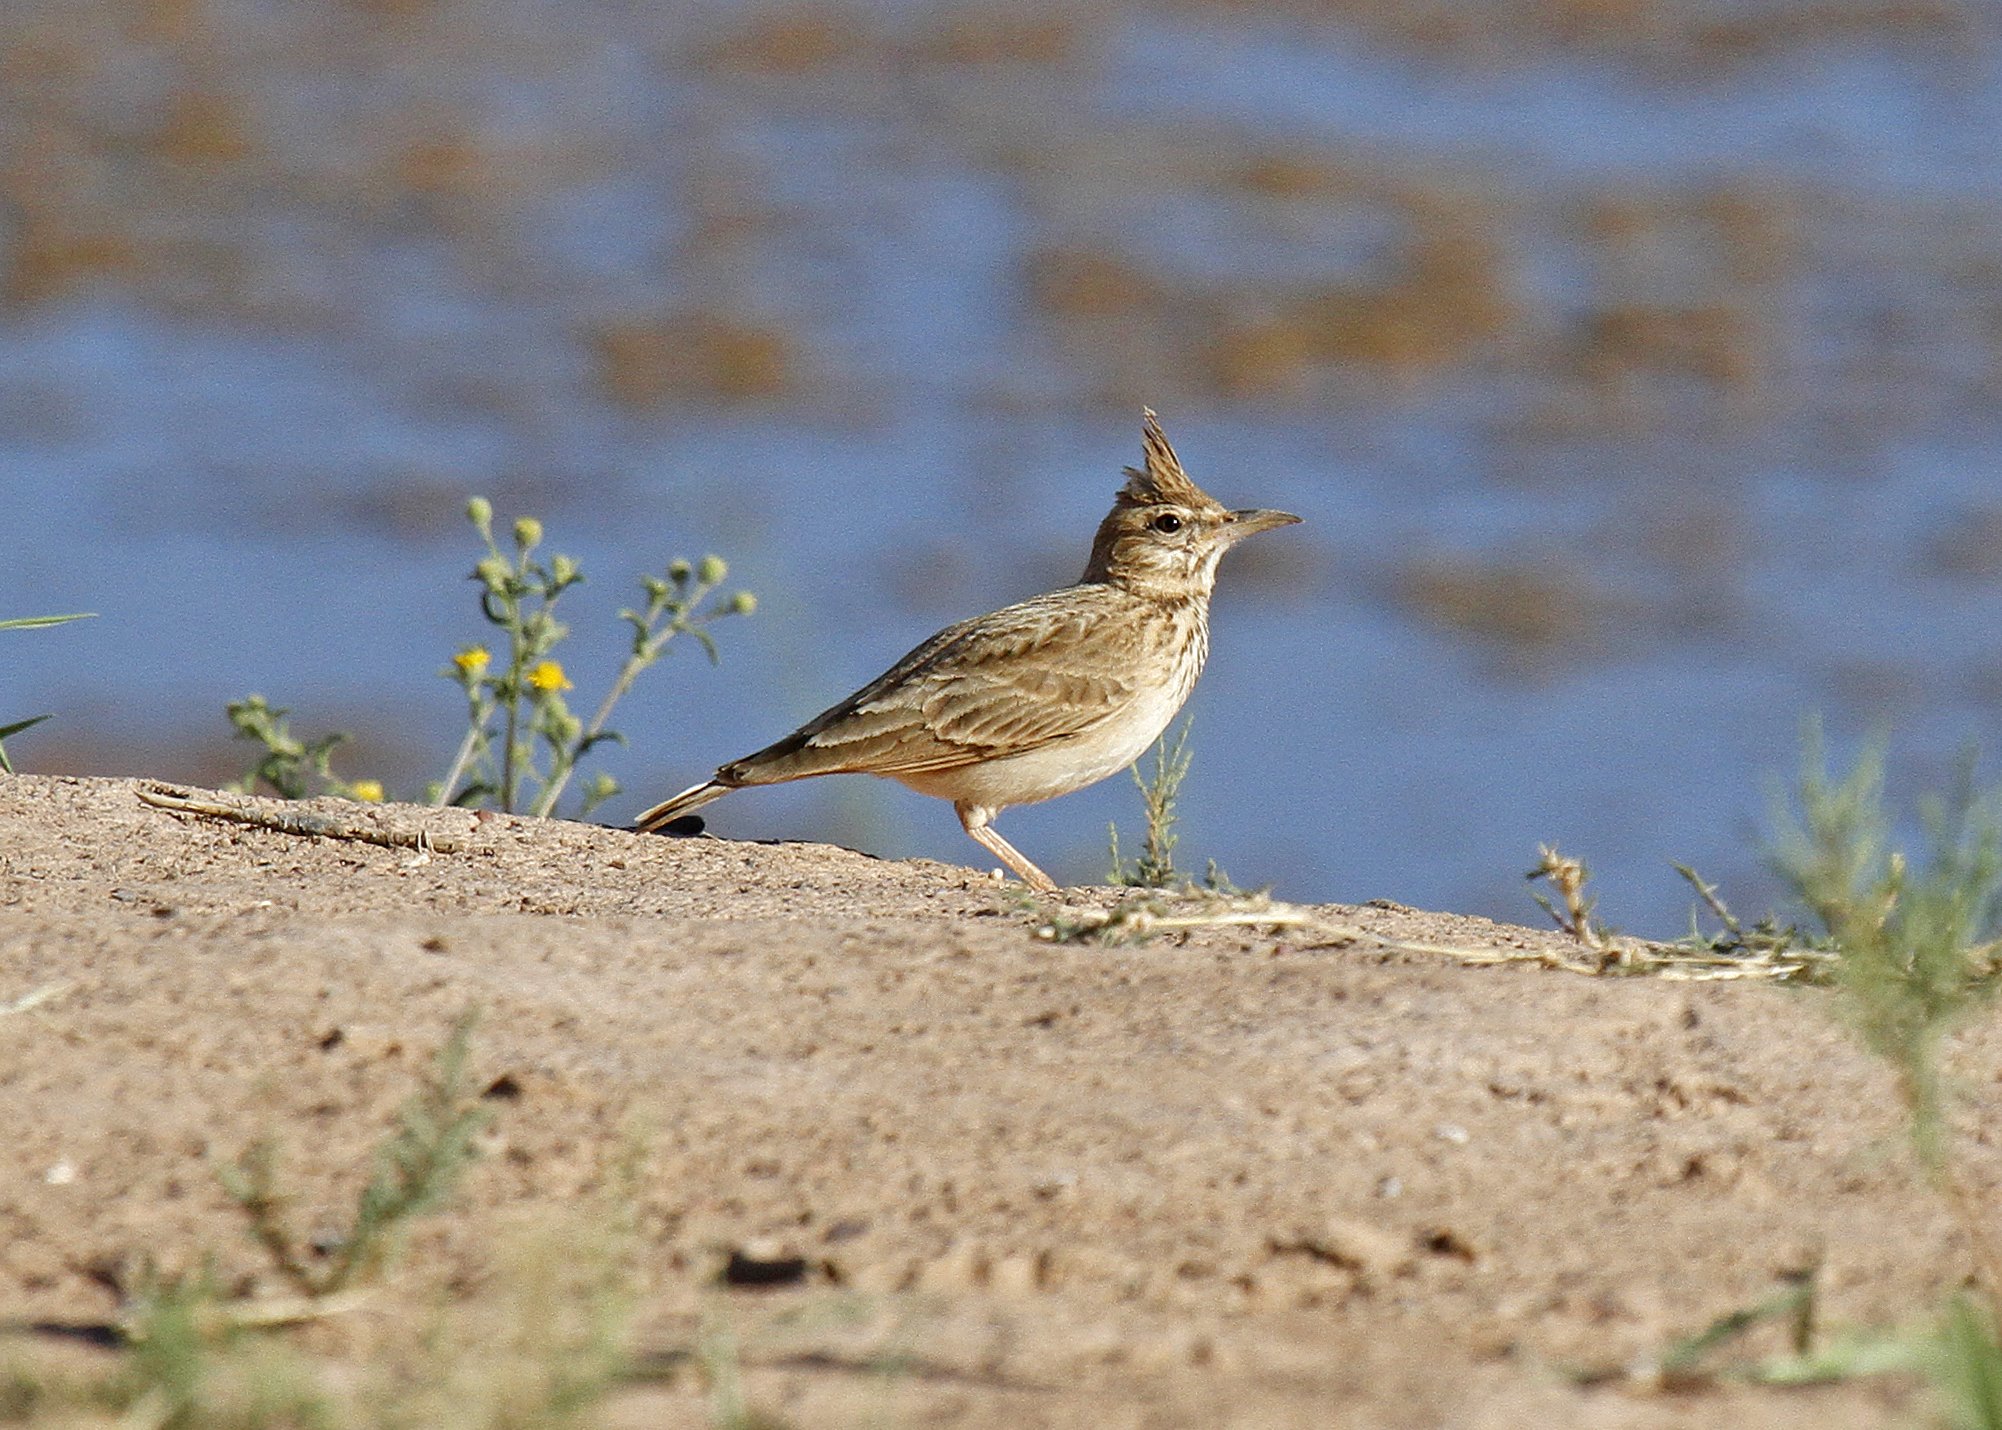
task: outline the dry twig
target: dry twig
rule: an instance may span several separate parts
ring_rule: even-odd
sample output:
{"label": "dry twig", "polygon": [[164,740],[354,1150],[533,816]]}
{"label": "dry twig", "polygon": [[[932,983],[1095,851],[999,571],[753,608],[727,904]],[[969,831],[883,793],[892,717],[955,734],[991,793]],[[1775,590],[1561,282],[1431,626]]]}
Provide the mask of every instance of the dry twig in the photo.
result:
{"label": "dry twig", "polygon": [[215,797],[195,797],[168,787],[139,788],[136,793],[143,804],[181,814],[226,820],[297,837],[341,839],[384,847],[416,849],[421,853],[459,853],[464,843],[455,837],[434,835],[424,828],[410,829],[384,828],[363,818],[351,818],[294,808],[266,809],[257,804],[227,802]]}

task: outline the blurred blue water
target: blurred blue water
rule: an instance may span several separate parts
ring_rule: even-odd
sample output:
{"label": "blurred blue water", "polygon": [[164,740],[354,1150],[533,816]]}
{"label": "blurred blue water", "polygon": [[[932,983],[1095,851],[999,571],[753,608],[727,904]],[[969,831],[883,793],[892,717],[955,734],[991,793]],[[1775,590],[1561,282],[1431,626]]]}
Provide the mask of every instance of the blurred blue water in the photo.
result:
{"label": "blurred blue water", "polygon": [[[169,731],[221,736],[223,701],[255,689],[303,716],[447,756],[460,707],[436,669],[480,629],[465,576],[474,548],[456,513],[471,491],[536,514],[587,570],[566,655],[585,705],[614,669],[632,572],[715,549],[764,603],[754,620],[720,627],[721,668],[679,650],[621,710],[619,818],[830,704],[940,624],[1070,580],[1137,440],[1136,396],[1157,402],[1192,472],[1226,503],[1283,506],[1308,518],[1225,566],[1196,723],[1181,852],[1293,897],[1394,900],[1525,918],[1521,877],[1542,841],[1588,858],[1615,923],[1672,934],[1690,901],[1667,861],[1691,861],[1755,908],[1770,896],[1752,849],[1768,776],[1790,768],[1802,714],[1826,711],[1840,738],[1895,727],[1902,778],[1935,780],[1962,742],[2000,743],[2002,372],[2002,45],[1978,14],[1947,39],[1839,30],[1691,73],[1524,39],[1476,62],[1299,21],[1109,10],[1057,67],[884,70],[869,52],[803,78],[731,74],[671,27],[621,10],[519,4],[509,24],[568,43],[503,65],[471,39],[479,8],[440,5],[401,71],[294,52],[223,54],[287,183],[214,200],[256,276],[213,305],[115,277],[0,311],[0,615],[94,608],[94,623],[9,637],[0,651],[0,714],[57,712],[12,751],[27,770],[59,734],[158,751]],[[1037,251],[1092,244],[1216,294],[1199,314],[1278,304],[1295,285],[1367,274],[1408,217],[1381,198],[1407,184],[1476,196],[1522,319],[1494,349],[1412,373],[1319,371],[1307,391],[1232,395],[1191,378],[1187,355],[1143,349],[1208,336],[1199,323],[1072,329],[1041,311],[1026,274]],[[788,392],[774,400],[620,405],[596,376],[591,324],[695,302],[772,319],[804,348]],[[1639,412],[1587,392],[1562,356],[1593,311],[1621,299],[1707,303],[1718,295],[1756,316],[1767,357],[1750,394],[1678,372],[1645,375]],[[946,808],[884,784],[846,779],[741,795],[711,811],[724,834],[845,838],[876,852],[978,863]],[[488,185],[423,206],[366,209],[313,187],[362,164],[372,112],[447,104],[483,139]],[[1609,258],[1584,210],[1738,184],[1789,212],[1776,271],[1747,277],[1680,232],[1699,192],[1640,257]],[[1557,639],[1495,638],[1412,599],[1412,572],[1438,560],[1542,574],[1574,609]],[[1138,798],[1118,780],[1002,821],[1008,836],[1062,878],[1101,878],[1108,818],[1137,834]],[[1367,173],[1371,194],[1255,204],[1208,177],[1214,164],[1277,142]],[[132,170],[132,204],[199,227],[204,204]],[[0,139],[25,142],[19,106]]]}

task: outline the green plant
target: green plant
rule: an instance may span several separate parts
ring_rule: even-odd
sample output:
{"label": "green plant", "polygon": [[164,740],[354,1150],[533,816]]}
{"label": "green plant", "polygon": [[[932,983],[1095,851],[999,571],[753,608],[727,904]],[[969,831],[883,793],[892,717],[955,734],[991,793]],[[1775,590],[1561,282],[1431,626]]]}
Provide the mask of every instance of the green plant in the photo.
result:
{"label": "green plant", "polygon": [[403,1106],[395,1132],[378,1148],[374,1173],[360,1194],[350,1226],[337,1237],[332,1255],[322,1264],[301,1247],[285,1224],[285,1199],[277,1184],[277,1148],[269,1138],[255,1143],[220,1174],[225,1189],[248,1218],[252,1235],[287,1281],[306,1296],[323,1297],[378,1277],[397,1253],[410,1221],[441,1206],[476,1153],[474,1139],[487,1122],[488,1110],[468,1081],[466,1067],[475,1015],[469,1012],[456,1021],[423,1087]]}
{"label": "green plant", "polygon": [[633,1201],[604,1197],[506,1238],[476,1294],[439,1307],[409,1356],[388,1355],[371,1368],[368,1412],[355,1420],[385,1427],[461,1427],[465,1430],[559,1430],[603,1423],[595,1413],[607,1396],[638,1376],[631,1351],[635,1298],[631,1239],[605,1224],[629,1218]]}
{"label": "green plant", "polygon": [[120,1425],[143,1425],[164,1430],[280,1430],[334,1430],[334,1404],[303,1360],[238,1315],[209,1261],[191,1272],[165,1277],[149,1267],[140,1281],[124,1324],[128,1356],[101,1385],[84,1388],[84,1396],[122,1411]]}
{"label": "green plant", "polygon": [[1703,878],[1693,867],[1675,862],[1672,867],[1691,887],[1720,924],[1716,934],[1703,933],[1696,909],[1691,910],[1689,931],[1676,945],[1693,956],[1739,961],[1745,969],[1762,968],[1786,970],[1777,976],[1802,982],[1823,982],[1837,955],[1827,940],[1807,937],[1794,922],[1783,923],[1771,912],[1749,926],[1734,914],[1715,885]]}
{"label": "green plant", "polygon": [[2002,979],[1996,932],[2002,925],[2002,792],[1980,793],[1974,783],[1975,760],[1969,755],[1947,795],[1922,798],[1918,810],[1927,848],[1917,862],[1892,846],[1892,821],[1884,799],[1884,752],[1881,743],[1864,750],[1846,776],[1830,775],[1817,727],[1804,731],[1802,767],[1793,797],[1774,801],[1770,862],[1824,929],[1836,953],[1831,978],[1864,1045],[1891,1066],[1919,1160],[1954,1208],[1969,1239],[1992,1312],[2002,1305],[2002,1256],[1987,1226],[1986,1210],[1951,1158],[1939,1061],[1943,1038],[1970,1013],[1993,997]]}
{"label": "green plant", "polygon": [[[555,613],[562,594],[585,578],[577,562],[565,555],[539,556],[544,530],[539,520],[522,516],[511,525],[511,550],[504,551],[494,535],[491,503],[475,496],[466,511],[487,550],[471,575],[480,585],[481,615],[503,633],[504,660],[477,643],[461,649],[441,673],[459,686],[466,703],[466,729],[443,779],[429,788],[431,804],[523,809],[539,817],[551,816],[586,755],[599,744],[624,740],[607,722],[640,673],[659,659],[678,635],[689,635],[716,661],[720,653],[708,626],[726,616],[752,614],[758,604],[750,591],[720,592],[729,570],[720,557],[672,561],[663,576],[643,575],[644,605],[619,612],[631,630],[629,648],[616,676],[588,722],[572,712],[564,696],[574,685],[553,651],[570,633]],[[249,793],[262,784],[287,800],[327,793],[372,803],[385,797],[379,780],[344,780],[332,770],[332,752],[349,737],[337,731],[307,741],[292,732],[287,711],[253,694],[226,707],[236,737],[259,743],[263,754],[235,787]],[[587,814],[620,787],[602,771],[582,785],[581,812]],[[37,722],[0,728],[0,739]]]}
{"label": "green plant", "polygon": [[1172,854],[1179,838],[1175,831],[1179,791],[1193,757],[1187,746],[1191,722],[1185,720],[1171,740],[1166,734],[1154,746],[1151,774],[1143,777],[1138,761],[1131,768],[1132,778],[1142,797],[1147,829],[1140,855],[1129,865],[1122,857],[1116,821],[1108,826],[1111,883],[1130,887],[1167,888],[1178,880]]}
{"label": "green plant", "polygon": [[1817,731],[1808,730],[1796,799],[1775,802],[1771,863],[1823,927],[1839,954],[1833,978],[1866,1046],[1893,1066],[1911,1121],[1915,1144],[1929,1169],[1938,1169],[1944,1156],[1938,1052],[1943,1035],[1998,988],[1997,917],[2002,914],[2002,798],[1975,792],[1971,758],[1947,796],[1922,799],[1919,812],[1928,847],[1918,865],[1891,845],[1891,827],[1884,800],[1882,747],[1866,749],[1847,776],[1829,776]]}
{"label": "green plant", "polygon": [[108,1378],[83,1394],[121,1409],[122,1423],[176,1430],[210,1430],[214,1426],[330,1428],[340,1422],[333,1398],[310,1367],[267,1333],[273,1328],[343,1309],[343,1293],[377,1278],[388,1268],[411,1220],[439,1207],[474,1154],[472,1139],[487,1117],[465,1074],[473,1014],[457,1019],[423,1086],[404,1107],[395,1130],[378,1148],[374,1173],[359,1197],[354,1217],[323,1266],[298,1246],[284,1226],[273,1143],[256,1143],[233,1164],[217,1171],[225,1189],[245,1214],[252,1239],[304,1300],[251,1300],[230,1295],[209,1257],[192,1270],[169,1274],[148,1262],[136,1278],[119,1326],[129,1353]]}
{"label": "green plant", "polygon": [[307,742],[291,732],[288,709],[271,707],[263,695],[253,694],[226,706],[226,714],[237,738],[256,742],[264,749],[260,760],[232,787],[253,794],[261,781],[282,798],[297,800],[324,793],[367,802],[382,800],[384,792],[378,780],[345,781],[331,769],[332,752],[350,738],[345,732],[331,732]]}
{"label": "green plant", "polygon": [[[221,1173],[261,1254],[301,1296],[238,1296],[208,1256],[188,1270],[165,1273],[149,1260],[131,1279],[118,1329],[124,1352],[107,1366],[74,1375],[0,1360],[0,1423],[107,1424],[189,1430],[553,1430],[599,1424],[604,1401],[621,1387],[678,1373],[683,1364],[708,1364],[694,1347],[647,1365],[632,1354],[645,1148],[638,1134],[627,1137],[585,1204],[504,1234],[484,1265],[426,1293],[421,1284],[369,1299],[393,1268],[402,1232],[414,1218],[439,1209],[471,1156],[484,1105],[467,1073],[471,1015],[458,1019],[423,1081],[375,1152],[373,1174],[329,1262],[315,1266],[283,1228],[267,1142]],[[367,1303],[380,1317],[413,1317],[385,1331],[300,1341],[283,1329],[340,1315]],[[345,1343],[363,1358],[329,1365],[320,1352]],[[777,1425],[750,1413],[739,1427]]]}
{"label": "green plant", "polygon": [[1951,1302],[1932,1349],[1929,1369],[1953,1430],[2002,1430],[2002,1343],[1998,1343],[1994,1321],[1967,1297],[1957,1297]]}
{"label": "green plant", "polygon": [[143,1272],[126,1320],[126,1339],[133,1352],[127,1368],[132,1405],[127,1418],[144,1418],[145,1423],[169,1425],[186,1420],[211,1372],[209,1351],[220,1333],[217,1311],[226,1299],[210,1260],[191,1273],[166,1278],[150,1265]]}
{"label": "green plant", "polygon": [[[0,630],[46,628],[93,617],[94,613],[73,613],[55,616],[14,618],[0,621]],[[14,771],[5,749],[5,740],[34,727],[52,717],[44,714],[0,725],[0,771],[11,775]]]}
{"label": "green plant", "polygon": [[[554,614],[562,594],[585,577],[575,561],[559,553],[541,561],[542,523],[532,518],[517,518],[511,529],[512,551],[503,551],[493,533],[491,503],[474,497],[466,511],[487,550],[472,574],[480,585],[482,615],[504,635],[505,658],[498,663],[484,645],[462,648],[442,674],[460,686],[467,703],[467,731],[433,797],[433,804],[477,804],[492,799],[510,813],[525,801],[536,816],[551,815],[584,756],[601,743],[623,741],[606,723],[641,671],[656,662],[678,634],[695,638],[714,662],[719,652],[706,626],[725,616],[752,614],[757,600],[747,591],[717,596],[729,568],[719,556],[670,562],[665,577],[642,576],[646,605],[619,613],[632,630],[629,650],[616,678],[588,722],[571,713],[563,693],[575,687],[552,652],[570,631]],[[619,790],[615,781],[601,773],[585,786],[582,804],[586,813]]]}
{"label": "green plant", "polygon": [[[1963,1177],[1954,1159],[1940,1059],[1945,1036],[2002,985],[1997,933],[2002,924],[2002,791],[1980,792],[1970,752],[1947,794],[1918,801],[1924,849],[1916,861],[1895,846],[1895,824],[1885,797],[1884,744],[1867,746],[1846,773],[1831,774],[1818,725],[1804,728],[1802,761],[1794,788],[1774,793],[1767,859],[1824,932],[1816,938],[1770,917],[1747,929],[1712,887],[1687,867],[1676,866],[1722,923],[1723,932],[1706,940],[1692,922],[1691,951],[1782,964],[1804,980],[1832,986],[1865,1047],[1891,1067],[1918,1161],[1962,1225],[1983,1297],[1954,1296],[1935,1326],[1816,1337],[1813,1273],[1793,1277],[1786,1289],[1758,1305],[1731,1313],[1671,1348],[1655,1364],[1660,1378],[1670,1383],[1726,1374],[1773,1384],[1799,1384],[1863,1375],[1926,1370],[1956,1430],[2002,1430],[2002,1348],[1994,1334],[2002,1308],[2002,1259],[1988,1225],[1989,1209]],[[1784,1319],[1792,1328],[1790,1352],[1717,1372],[1701,1369],[1714,1352],[1759,1324]]]}
{"label": "green plant", "polygon": [[1808,1267],[1783,1277],[1783,1287],[1756,1304],[1727,1312],[1702,1330],[1673,1344],[1652,1362],[1652,1373],[1666,1386],[1690,1385],[1715,1373],[1706,1368],[1720,1350],[1735,1343],[1760,1326],[1779,1321],[1787,1327],[1790,1358],[1799,1359],[1815,1354],[1819,1267]]}

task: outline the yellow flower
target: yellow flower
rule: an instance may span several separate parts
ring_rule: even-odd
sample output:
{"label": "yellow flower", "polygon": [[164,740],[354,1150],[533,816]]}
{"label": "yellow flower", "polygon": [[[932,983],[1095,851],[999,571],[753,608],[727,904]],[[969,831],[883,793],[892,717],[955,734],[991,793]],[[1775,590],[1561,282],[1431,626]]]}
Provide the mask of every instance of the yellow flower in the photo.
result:
{"label": "yellow flower", "polygon": [[454,663],[466,676],[475,677],[482,673],[491,661],[491,653],[482,646],[470,646],[461,650],[453,657]]}
{"label": "yellow flower", "polygon": [[385,790],[380,781],[372,779],[363,779],[352,783],[349,788],[353,799],[364,802],[382,802],[385,797]]}
{"label": "yellow flower", "polygon": [[572,689],[573,685],[566,675],[560,663],[553,660],[545,660],[532,667],[525,676],[531,689],[544,693]]}

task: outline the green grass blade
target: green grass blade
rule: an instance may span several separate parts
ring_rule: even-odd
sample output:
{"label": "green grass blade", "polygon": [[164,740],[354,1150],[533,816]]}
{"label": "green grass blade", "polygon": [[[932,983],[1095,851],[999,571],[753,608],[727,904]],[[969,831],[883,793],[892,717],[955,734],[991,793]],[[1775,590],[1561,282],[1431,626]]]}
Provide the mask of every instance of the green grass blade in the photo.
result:
{"label": "green grass blade", "polygon": [[1834,1338],[1829,1343],[1802,1354],[1780,1355],[1751,1367],[1748,1378],[1758,1383],[1780,1386],[1801,1386],[1832,1383],[1890,1374],[1908,1374],[1924,1368],[1925,1347],[1908,1333],[1883,1333],[1861,1332]]}
{"label": "green grass blade", "polygon": [[2002,1351],[1980,1312],[1965,1298],[1957,1298],[1950,1306],[1935,1359],[1934,1380],[1946,1402],[1949,1422],[1959,1430],[2002,1430]]}
{"label": "green grass blade", "polygon": [[1795,1282],[1754,1305],[1733,1310],[1718,1318],[1701,1331],[1672,1345],[1660,1358],[1661,1369],[1667,1377],[1688,1376],[1713,1351],[1737,1339],[1755,1327],[1778,1318],[1794,1316],[1815,1294],[1813,1278],[1799,1277]]}
{"label": "green grass blade", "polygon": [[85,612],[51,616],[19,618],[0,620],[0,630],[48,627],[94,617],[96,613]]}
{"label": "green grass blade", "polygon": [[51,718],[49,715],[41,715],[0,727],[0,773],[11,775],[15,772],[5,752],[4,745],[5,740]]}
{"label": "green grass blade", "polygon": [[0,741],[10,738],[49,719],[50,715],[44,714],[9,724],[0,727]]}

